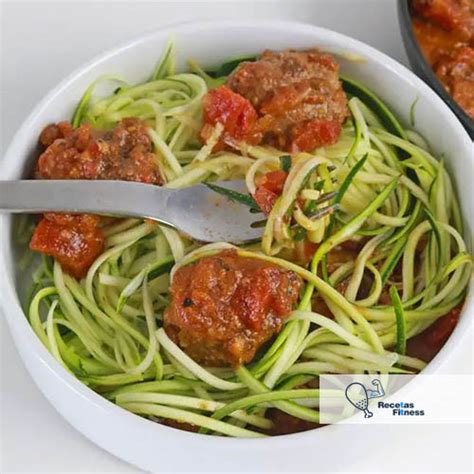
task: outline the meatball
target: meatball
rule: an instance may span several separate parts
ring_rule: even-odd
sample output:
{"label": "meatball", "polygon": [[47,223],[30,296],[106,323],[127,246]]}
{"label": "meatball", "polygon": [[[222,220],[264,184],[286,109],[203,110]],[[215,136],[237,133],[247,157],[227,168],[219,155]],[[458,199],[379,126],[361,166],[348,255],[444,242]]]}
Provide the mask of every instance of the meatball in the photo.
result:
{"label": "meatball", "polygon": [[259,118],[254,130],[254,135],[260,135],[262,142],[293,152],[302,151],[310,151],[316,147],[335,143],[339,137],[342,125],[348,114],[347,99],[339,79],[339,66],[331,55],[312,48],[308,51],[287,50],[282,52],[265,51],[257,61],[243,63],[228,77],[227,86],[250,101],[257,111]]}
{"label": "meatball", "polygon": [[221,252],[216,255],[202,258],[197,262],[181,268],[175,274],[171,288],[172,300],[164,315],[164,326],[168,336],[196,361],[208,366],[235,366],[250,362],[261,345],[281,330],[283,324],[297,301],[301,284],[299,277],[295,273],[258,259],[239,256],[235,250]]}
{"label": "meatball", "polygon": [[[39,158],[36,170],[36,177],[43,179],[61,179],[120,180],[135,181],[158,185],[163,183],[152,149],[151,139],[148,135],[146,123],[136,118],[123,119],[115,128],[105,132],[96,131],[89,125],[82,125],[75,130],[67,121],[49,125],[40,133],[39,143],[46,148]],[[67,215],[48,213],[40,222],[36,228],[30,244],[30,249],[55,257],[67,272],[77,278],[84,277],[91,265],[103,250],[105,238],[100,226],[102,219],[98,217],[85,215]]]}
{"label": "meatball", "polygon": [[47,126],[40,136],[40,140],[47,148],[38,160],[37,177],[45,179],[99,179],[137,181],[152,184],[162,184],[162,179],[152,151],[151,140],[147,132],[147,126],[143,121],[133,118],[128,118],[123,120],[112,130],[105,132],[98,132],[89,125],[83,125],[75,130],[70,129],[64,122]]}

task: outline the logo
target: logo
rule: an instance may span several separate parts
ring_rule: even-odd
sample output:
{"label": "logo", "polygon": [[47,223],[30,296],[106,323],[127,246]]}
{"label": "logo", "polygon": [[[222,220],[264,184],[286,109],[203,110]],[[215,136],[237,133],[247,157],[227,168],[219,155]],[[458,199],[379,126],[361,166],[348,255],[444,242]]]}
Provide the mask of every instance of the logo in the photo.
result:
{"label": "logo", "polygon": [[[415,423],[448,423],[455,419],[457,423],[467,423],[468,419],[473,420],[466,413],[466,406],[472,406],[472,388],[466,380],[472,380],[472,376],[462,377],[458,375],[404,374],[373,373],[371,374],[320,374],[319,393],[319,411],[321,424],[380,424],[387,423],[392,424]],[[462,407],[454,402],[454,396],[447,402],[447,397],[444,393],[446,386],[456,386],[455,393],[464,398]],[[467,395],[458,388],[457,383],[464,383],[464,390],[470,391]],[[456,412],[456,417],[452,416],[449,412]]]}
{"label": "logo", "polygon": [[345,392],[345,396],[350,403],[356,408],[364,412],[364,417],[369,418],[373,416],[373,413],[368,408],[368,403],[369,399],[383,397],[385,393],[382,385],[379,379],[375,379],[371,381],[376,390],[368,389],[361,383],[355,381],[347,386]]}

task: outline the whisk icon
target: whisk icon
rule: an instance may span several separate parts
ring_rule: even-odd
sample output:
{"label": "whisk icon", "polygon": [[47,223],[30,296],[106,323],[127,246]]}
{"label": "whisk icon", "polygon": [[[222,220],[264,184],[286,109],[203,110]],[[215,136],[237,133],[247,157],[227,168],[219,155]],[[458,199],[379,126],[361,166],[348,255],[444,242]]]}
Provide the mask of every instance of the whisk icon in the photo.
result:
{"label": "whisk icon", "polygon": [[364,412],[364,417],[369,418],[373,416],[372,412],[368,410],[368,400],[372,398],[376,398],[381,397],[385,395],[383,388],[379,380],[372,380],[372,384],[377,387],[377,390],[367,390],[364,385],[358,382],[354,382],[350,384],[346,387],[345,394],[348,401],[356,408]]}

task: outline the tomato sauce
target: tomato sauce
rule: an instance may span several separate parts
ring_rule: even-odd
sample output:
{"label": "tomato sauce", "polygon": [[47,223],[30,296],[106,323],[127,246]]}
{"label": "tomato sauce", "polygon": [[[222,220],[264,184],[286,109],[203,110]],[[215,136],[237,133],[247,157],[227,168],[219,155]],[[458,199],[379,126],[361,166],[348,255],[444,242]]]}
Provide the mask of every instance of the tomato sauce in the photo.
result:
{"label": "tomato sauce", "polygon": [[297,275],[280,267],[255,258],[240,257],[235,251],[229,250],[210,257],[204,257],[197,262],[180,268],[174,276],[171,288],[172,300],[164,315],[164,326],[167,333],[188,355],[198,362],[210,366],[237,366],[251,361],[262,344],[280,331],[288,315],[292,310],[298,299],[301,282]]}
{"label": "tomato sauce", "polygon": [[474,2],[470,0],[411,0],[413,30],[420,46],[428,62],[446,89],[457,103],[461,106],[470,117],[474,118]]}

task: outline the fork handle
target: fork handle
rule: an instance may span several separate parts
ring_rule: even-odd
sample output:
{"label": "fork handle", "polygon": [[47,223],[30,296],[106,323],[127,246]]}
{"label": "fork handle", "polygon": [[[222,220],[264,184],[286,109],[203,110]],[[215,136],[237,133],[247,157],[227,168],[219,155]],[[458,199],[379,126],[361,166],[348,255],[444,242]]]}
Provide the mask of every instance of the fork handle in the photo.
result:
{"label": "fork handle", "polygon": [[78,213],[89,213],[101,215],[149,218],[173,226],[168,204],[168,200],[174,191],[141,183],[103,180],[99,181],[89,180],[19,180],[17,181],[0,181],[0,212],[21,213],[63,212]]}

